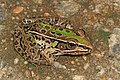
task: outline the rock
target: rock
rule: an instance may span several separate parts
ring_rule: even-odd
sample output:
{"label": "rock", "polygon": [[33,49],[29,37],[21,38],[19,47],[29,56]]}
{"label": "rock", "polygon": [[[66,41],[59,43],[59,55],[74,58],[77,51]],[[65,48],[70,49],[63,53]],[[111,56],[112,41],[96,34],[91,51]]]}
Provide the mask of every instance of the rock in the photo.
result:
{"label": "rock", "polygon": [[14,11],[12,12],[17,14],[23,11],[24,8],[20,6],[16,6],[13,10]]}
{"label": "rock", "polygon": [[28,61],[24,61],[25,66],[27,63],[28,65]]}
{"label": "rock", "polygon": [[120,57],[120,28],[115,28],[110,36],[109,43],[109,49],[111,54],[112,54],[117,58],[115,59],[119,59]]}
{"label": "rock", "polygon": [[66,66],[63,65],[58,62],[54,62],[53,66],[57,68],[61,68],[66,69]]}
{"label": "rock", "polygon": [[0,9],[0,20],[1,22],[5,20],[6,14],[5,16],[5,12],[1,7]]}
{"label": "rock", "polygon": [[20,59],[16,58],[14,60],[14,64],[18,64],[19,60]]}
{"label": "rock", "polygon": [[69,16],[73,15],[79,11],[80,5],[72,0],[68,0],[70,1],[60,1],[60,3],[55,5],[54,8],[55,6],[55,10],[58,15],[60,14],[61,18],[63,16]]}
{"label": "rock", "polygon": [[42,4],[43,0],[33,0],[33,2],[40,4]]}
{"label": "rock", "polygon": [[50,13],[46,13],[48,12],[44,13],[44,16],[51,16]]}
{"label": "rock", "polygon": [[75,61],[71,61],[71,64],[75,64]]}
{"label": "rock", "polygon": [[98,71],[97,76],[101,76],[105,73],[105,69],[101,66],[97,66],[96,69]]}
{"label": "rock", "polygon": [[52,78],[48,76],[44,79],[46,80],[50,80]]}
{"label": "rock", "polygon": [[71,71],[75,71],[77,69],[71,68]]}
{"label": "rock", "polygon": [[4,25],[0,25],[0,33],[1,35],[1,31],[4,29],[5,29],[6,26]]}
{"label": "rock", "polygon": [[74,75],[73,78],[73,80],[86,80],[84,76],[80,75]]}
{"label": "rock", "polygon": [[2,39],[2,43],[5,43],[7,41],[4,39]]}
{"label": "rock", "polygon": [[91,64],[87,63],[84,65],[84,69],[86,70],[90,65]]}

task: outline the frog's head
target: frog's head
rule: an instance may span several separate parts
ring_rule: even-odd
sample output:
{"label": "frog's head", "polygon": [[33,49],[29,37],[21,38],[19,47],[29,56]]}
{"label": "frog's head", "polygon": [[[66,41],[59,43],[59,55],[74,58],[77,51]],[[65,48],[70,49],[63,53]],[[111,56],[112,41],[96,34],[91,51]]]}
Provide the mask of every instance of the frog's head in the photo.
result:
{"label": "frog's head", "polygon": [[[80,46],[81,49],[81,45],[83,47],[89,48],[87,49],[92,49],[92,45],[91,44],[88,40],[85,35],[85,32],[82,30],[81,30],[78,32],[76,32],[70,29],[64,28],[56,27],[53,25],[42,22],[39,22],[35,24],[39,25],[41,32],[44,31],[44,34],[46,31],[47,34],[46,35],[52,36],[50,37],[59,41],[65,42],[66,44],[66,42],[72,44],[74,44]],[[83,32],[83,34],[80,33]],[[78,46],[77,49],[79,48]]]}
{"label": "frog's head", "polygon": [[[39,32],[47,37],[49,36],[49,38],[54,39],[54,40],[59,42],[55,43],[57,42],[53,43],[52,42],[53,47],[57,47],[56,46],[62,51],[67,53],[68,51],[68,53],[72,52],[70,53],[75,52],[90,52],[88,51],[93,49],[91,44],[85,36],[85,35],[86,34],[81,34],[81,30],[79,33],[70,29],[58,27],[59,26],[55,27],[57,26],[51,24],[47,22],[40,21],[35,23],[37,25],[38,31]],[[62,42],[62,45],[58,43],[61,42]],[[67,46],[71,46],[73,48],[71,48]],[[70,45],[65,45],[67,43]],[[66,48],[64,48],[64,47],[68,47]],[[82,32],[84,33],[84,31]],[[61,47],[62,47],[63,47],[62,49]],[[59,45],[61,46],[58,46]]]}
{"label": "frog's head", "polygon": [[51,34],[53,36],[55,36],[56,40],[60,41],[56,44],[56,47],[60,49],[64,55],[65,54],[77,55],[90,53],[90,52],[93,48],[91,44],[86,37],[83,30],[83,33],[79,32],[76,32],[72,30],[68,29],[67,29],[55,28],[57,29],[52,29]]}

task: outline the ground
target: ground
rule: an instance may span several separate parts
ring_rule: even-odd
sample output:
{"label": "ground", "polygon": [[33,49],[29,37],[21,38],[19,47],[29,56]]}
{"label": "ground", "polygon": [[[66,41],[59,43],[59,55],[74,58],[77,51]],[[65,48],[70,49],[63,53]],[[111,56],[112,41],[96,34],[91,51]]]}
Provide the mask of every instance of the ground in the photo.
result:
{"label": "ground", "polygon": [[[119,80],[120,76],[120,64],[119,66],[120,60],[120,23],[120,1],[118,0],[0,0],[0,53],[0,80]],[[84,29],[87,37],[88,37],[93,46],[93,50],[90,54],[83,56],[60,56],[58,60],[57,61],[62,64],[65,65],[66,69],[62,68],[56,68],[52,66],[47,66],[43,65],[39,66],[35,66],[29,63],[22,58],[15,50],[13,46],[13,32],[15,27],[22,19],[27,18],[33,17],[37,17],[40,16],[48,16],[65,18],[70,21],[73,25],[73,29],[76,30]]]}

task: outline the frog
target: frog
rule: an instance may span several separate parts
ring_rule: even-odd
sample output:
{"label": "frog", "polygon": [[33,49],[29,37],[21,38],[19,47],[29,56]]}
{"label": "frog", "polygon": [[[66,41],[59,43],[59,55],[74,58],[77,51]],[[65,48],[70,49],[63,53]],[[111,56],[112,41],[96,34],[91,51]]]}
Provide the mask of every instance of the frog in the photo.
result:
{"label": "frog", "polygon": [[60,18],[58,17],[42,17],[38,18],[26,18],[20,21],[15,27],[13,37],[13,42],[15,50],[27,61],[31,63],[33,63],[39,65],[45,64],[46,65],[51,65],[55,63],[58,56],[67,55],[73,56],[76,55],[83,55],[91,53],[91,52],[93,49],[93,47],[91,43],[88,38],[87,38],[84,30],[82,29],[78,31],[76,31],[73,29],[67,27],[74,27],[74,26],[69,20]]}

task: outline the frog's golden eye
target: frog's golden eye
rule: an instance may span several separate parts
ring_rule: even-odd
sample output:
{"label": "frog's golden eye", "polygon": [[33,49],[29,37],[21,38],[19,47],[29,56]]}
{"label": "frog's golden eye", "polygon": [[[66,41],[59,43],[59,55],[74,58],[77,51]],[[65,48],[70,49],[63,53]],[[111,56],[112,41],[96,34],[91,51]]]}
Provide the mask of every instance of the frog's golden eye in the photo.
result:
{"label": "frog's golden eye", "polygon": [[77,45],[76,44],[68,43],[67,46],[68,49],[75,49]]}

